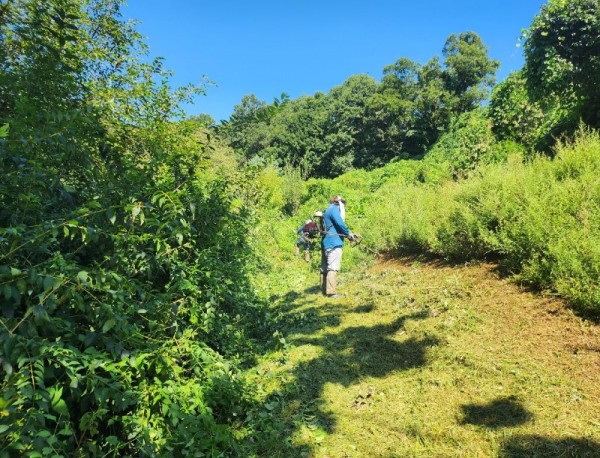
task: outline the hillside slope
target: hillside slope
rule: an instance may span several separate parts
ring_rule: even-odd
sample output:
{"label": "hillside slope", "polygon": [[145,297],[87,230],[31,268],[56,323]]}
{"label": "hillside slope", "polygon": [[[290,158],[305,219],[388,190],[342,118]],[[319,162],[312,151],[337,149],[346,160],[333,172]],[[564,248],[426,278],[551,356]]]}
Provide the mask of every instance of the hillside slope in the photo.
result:
{"label": "hillside slope", "polygon": [[557,299],[529,293],[497,275],[492,264],[450,266],[436,261],[406,258],[379,262],[375,266],[343,273],[340,289],[347,297],[338,301],[324,300],[315,287],[318,275],[314,266],[289,263],[296,270],[287,293],[274,298],[281,312],[281,324],[286,343],[285,350],[265,360],[256,373],[263,380],[272,381],[271,406],[286,428],[281,450],[271,450],[270,455],[330,457],[457,456],[545,456],[600,456],[600,386],[596,380],[600,365],[600,327],[578,318]]}

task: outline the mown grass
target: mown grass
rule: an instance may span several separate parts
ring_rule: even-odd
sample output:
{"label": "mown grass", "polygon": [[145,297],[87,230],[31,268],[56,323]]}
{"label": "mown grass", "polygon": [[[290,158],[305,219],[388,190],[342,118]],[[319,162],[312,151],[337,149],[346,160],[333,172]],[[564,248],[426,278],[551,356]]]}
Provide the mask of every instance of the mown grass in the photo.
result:
{"label": "mown grass", "polygon": [[316,292],[316,272],[300,260],[281,267],[296,271],[287,291],[274,298],[284,341],[282,349],[265,359],[253,374],[270,388],[263,393],[281,427],[279,438],[263,453],[267,456],[363,457],[446,456],[597,456],[600,452],[600,391],[593,375],[600,362],[598,351],[599,329],[566,311],[560,302],[526,293],[492,273],[489,266],[449,266],[432,261],[406,260],[380,264],[370,268],[366,264],[342,275],[341,289],[348,296],[336,302],[326,300]]}
{"label": "mown grass", "polygon": [[[333,180],[310,180],[295,218],[281,217],[275,210],[257,231],[268,262],[255,280],[260,294],[272,299],[272,313],[277,320],[280,348],[266,357],[249,374],[262,388],[259,399],[270,411],[264,422],[270,440],[258,444],[258,456],[381,457],[427,456],[570,457],[600,456],[600,389],[595,378],[600,366],[600,332],[593,320],[599,316],[600,240],[600,136],[594,132],[581,132],[573,142],[560,145],[555,159],[512,156],[505,162],[482,166],[470,172],[469,178],[456,180],[444,172],[444,165],[426,160],[393,164],[373,172],[356,171]],[[318,254],[309,265],[292,256],[296,228],[317,209],[322,209],[334,193],[347,197],[347,222],[350,229],[363,235],[363,246],[344,249],[340,290],[348,296],[339,302],[326,301],[318,292]],[[411,254],[434,257],[373,265],[373,250],[395,257]],[[494,273],[488,264],[466,266],[464,262],[497,261]],[[525,285],[538,293],[519,289]]]}

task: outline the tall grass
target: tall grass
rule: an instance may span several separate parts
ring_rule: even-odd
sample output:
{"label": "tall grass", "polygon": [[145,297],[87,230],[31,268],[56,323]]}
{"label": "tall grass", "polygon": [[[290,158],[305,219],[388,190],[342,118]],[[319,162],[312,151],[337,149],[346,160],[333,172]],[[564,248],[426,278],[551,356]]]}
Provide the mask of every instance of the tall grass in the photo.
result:
{"label": "tall grass", "polygon": [[371,235],[382,249],[398,248],[403,249],[416,247],[455,260],[480,259],[490,255],[499,256],[501,266],[509,273],[515,275],[523,282],[538,288],[555,290],[579,308],[600,313],[600,293],[597,288],[600,277],[600,156],[600,137],[597,132],[581,131],[572,142],[559,144],[555,159],[538,158],[526,163],[513,157],[505,163],[481,167],[475,176],[457,183],[447,183],[434,188],[415,185],[382,188],[380,192],[383,205],[367,214],[369,220],[377,220],[376,233]]}
{"label": "tall grass", "polygon": [[600,276],[600,136],[598,132],[581,130],[573,141],[558,144],[554,158],[539,157],[525,162],[520,155],[511,155],[506,162],[479,166],[467,179],[455,181],[448,178],[450,174],[440,172],[439,164],[426,161],[391,165],[372,172],[353,172],[333,180],[312,180],[307,183],[299,213],[307,213],[325,204],[330,195],[342,192],[350,197],[347,216],[349,228],[362,234],[365,242],[379,251],[432,253],[456,261],[494,257],[505,271],[522,282],[536,288],[551,290],[565,297],[578,309],[600,315],[600,291],[598,287]]}

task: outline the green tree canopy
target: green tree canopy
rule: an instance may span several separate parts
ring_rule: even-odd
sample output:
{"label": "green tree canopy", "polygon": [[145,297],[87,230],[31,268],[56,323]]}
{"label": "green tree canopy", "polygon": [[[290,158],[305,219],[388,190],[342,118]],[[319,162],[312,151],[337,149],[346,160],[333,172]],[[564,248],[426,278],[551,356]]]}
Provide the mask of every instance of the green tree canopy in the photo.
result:
{"label": "green tree canopy", "polygon": [[479,36],[472,32],[449,36],[443,49],[444,61],[436,56],[422,66],[405,57],[384,68],[380,83],[367,75],[354,75],[328,93],[301,97],[300,99],[266,105],[251,97],[244,97],[229,120],[218,129],[241,155],[249,159],[256,157],[272,160],[279,166],[290,164],[303,168],[303,176],[334,177],[354,168],[374,168],[396,159],[421,156],[448,127],[452,119],[460,114],[479,107],[488,95],[498,63],[488,58],[487,50]]}
{"label": "green tree canopy", "polygon": [[596,0],[551,0],[543,6],[524,36],[525,58],[526,56],[525,73],[529,91],[533,99],[541,103],[546,111],[554,111],[552,125],[547,125],[548,136],[555,136],[562,132],[571,132],[581,120],[591,126],[600,127],[600,81],[598,77],[600,73],[600,3]]}

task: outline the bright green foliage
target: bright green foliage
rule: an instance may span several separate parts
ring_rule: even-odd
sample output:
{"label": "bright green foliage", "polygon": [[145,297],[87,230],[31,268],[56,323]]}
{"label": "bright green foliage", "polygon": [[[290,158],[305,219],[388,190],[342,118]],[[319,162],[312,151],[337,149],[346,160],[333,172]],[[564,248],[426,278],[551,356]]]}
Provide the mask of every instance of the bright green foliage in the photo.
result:
{"label": "bright green foliage", "polygon": [[489,114],[493,124],[493,130],[496,136],[502,140],[508,139],[519,142],[531,149],[535,148],[538,143],[538,136],[541,126],[544,121],[544,113],[541,107],[531,99],[526,87],[527,83],[523,71],[518,71],[508,76],[506,80],[496,86],[493,91],[490,104]]}
{"label": "bright green foliage", "polygon": [[119,0],[72,1],[52,0],[45,2],[18,0],[1,5],[0,114],[0,140],[0,165],[3,179],[0,185],[0,390],[0,449],[13,456],[120,456],[239,455],[245,437],[260,438],[260,422],[249,420],[261,410],[255,405],[257,389],[242,377],[239,364],[249,362],[269,324],[265,303],[258,299],[248,277],[256,263],[251,236],[255,211],[262,194],[253,172],[238,171],[218,144],[215,148],[195,121],[177,122],[181,102],[198,89],[188,88],[172,92],[160,62],[141,63],[144,47],[135,31],[119,17]]}
{"label": "bright green foliage", "polygon": [[455,35],[451,35],[446,42],[443,51],[445,67],[444,76],[445,86],[457,99],[454,111],[461,113],[469,111],[476,107],[487,98],[489,89],[494,85],[494,76],[499,66],[499,62],[489,59],[487,55],[487,49],[478,35],[472,31]]}
{"label": "bright green foliage", "polygon": [[296,214],[300,204],[304,186],[304,182],[301,175],[300,170],[299,170],[289,166],[284,167],[282,178],[282,196],[284,201],[283,210],[287,214],[292,215]]}
{"label": "bright green foliage", "polygon": [[531,88],[539,98],[546,98],[551,94],[559,96],[568,96],[574,93],[579,96],[585,96],[591,102],[597,101],[598,94],[597,75],[600,70],[600,5],[597,0],[550,0],[541,10],[534,20],[525,37],[526,66],[527,78]]}
{"label": "bright green foliage", "polygon": [[464,176],[480,164],[496,162],[503,162],[506,158],[505,145],[497,145],[496,140],[491,130],[492,123],[489,119],[485,110],[479,109],[463,114],[452,123],[448,130],[425,156],[425,161],[447,163],[454,176]]}
{"label": "bright green foliage", "polygon": [[[352,230],[362,235],[364,244],[371,250],[405,253],[429,253],[453,260],[496,259],[505,272],[536,288],[553,290],[567,299],[577,309],[596,316],[600,313],[600,297],[597,290],[597,280],[600,270],[599,244],[600,240],[600,187],[598,183],[600,172],[600,137],[596,131],[581,130],[572,142],[560,144],[553,160],[547,157],[524,157],[525,152],[520,145],[507,141],[494,143],[488,119],[476,110],[461,117],[450,132],[442,137],[423,161],[400,161],[372,171],[356,170],[331,180],[311,179],[307,181],[299,214],[310,215],[315,210],[324,208],[332,195],[341,194],[347,198],[347,221]],[[373,252],[359,247],[346,251],[346,266],[352,265]],[[293,243],[290,232],[288,244]]]}
{"label": "bright green foliage", "polygon": [[[552,85],[553,99],[534,99],[522,74],[516,74],[496,90],[489,113],[479,108],[496,66],[475,34],[451,36],[444,47],[444,63],[435,58],[421,66],[403,58],[385,69],[381,84],[366,75],[354,76],[328,93],[290,100],[284,95],[269,106],[252,96],[245,97],[230,121],[218,127],[240,157],[213,135],[212,120],[204,116],[180,121],[181,103],[202,89],[191,87],[172,91],[160,60],[144,63],[145,48],[133,26],[121,21],[119,0],[14,0],[0,5],[0,298],[0,448],[11,456],[267,456],[274,447],[282,451],[280,427],[271,413],[280,403],[258,377],[243,373],[266,342],[286,346],[285,337],[274,331],[266,302],[260,298],[292,280],[277,269],[277,257],[290,258],[298,224],[326,205],[332,195],[341,194],[348,200],[348,227],[364,236],[363,248],[394,252],[430,252],[453,260],[498,257],[503,268],[533,286],[556,290],[581,309],[598,314],[600,303],[597,284],[600,268],[600,186],[600,140],[597,133],[582,131],[573,143],[560,144],[555,160],[535,158],[524,164],[522,148],[511,139],[536,148],[592,106],[594,49],[583,47],[589,62],[578,61],[582,72],[567,89]],[[544,36],[545,18],[572,18],[568,2],[551,2],[532,28],[528,47]],[[345,268],[367,259],[372,253],[359,247],[345,251]],[[592,31],[595,17],[584,2],[573,2]],[[237,158],[244,157],[250,167],[239,168]],[[425,160],[403,160],[419,157],[433,145]],[[586,86],[591,98],[579,93]]]}
{"label": "bright green foliage", "polygon": [[525,35],[525,44],[526,64],[524,69],[530,94],[545,110],[552,113],[551,118],[543,132],[545,140],[540,146],[547,151],[557,134],[574,132],[580,120],[593,127],[600,127],[600,87],[597,82],[600,71],[600,3],[596,0],[552,0],[543,6]]}
{"label": "bright green foliage", "polygon": [[454,116],[478,107],[487,97],[498,63],[487,58],[487,49],[476,34],[469,32],[458,35],[450,35],[444,47],[444,62],[435,57],[423,66],[403,58],[384,68],[382,82],[378,83],[368,75],[355,75],[348,78],[342,85],[335,87],[327,94],[319,93],[294,100],[275,101],[272,105],[267,105],[253,96],[245,96],[229,121],[225,122],[217,129],[238,153],[253,162],[257,156],[278,166],[289,165],[301,169],[302,175],[308,177],[336,177],[355,168],[372,169],[394,160],[421,157],[448,127]]}
{"label": "bright green foliage", "polygon": [[[407,252],[428,252],[455,260],[481,259],[491,257],[498,260],[506,272],[517,276],[522,281],[538,288],[555,290],[580,310],[597,315],[600,311],[600,305],[596,282],[600,267],[597,245],[600,239],[600,200],[598,178],[600,171],[600,139],[597,132],[581,131],[572,143],[561,144],[554,159],[537,157],[524,163],[522,153],[509,143],[495,145],[509,161],[484,163],[469,172],[469,179],[454,181],[443,173],[439,175],[428,169],[434,166],[444,168],[443,163],[425,160],[418,174],[404,168],[400,176],[391,176],[371,193],[363,195],[349,207],[349,214],[354,230],[362,234],[367,244],[381,250]],[[362,187],[366,186],[373,177],[371,172],[362,177]],[[422,177],[428,173],[433,179],[423,181]],[[443,155],[442,140],[437,153]],[[435,176],[447,177],[441,183]],[[335,181],[341,185],[345,176]],[[344,188],[329,185],[333,190]],[[353,187],[361,189],[356,182]]]}

